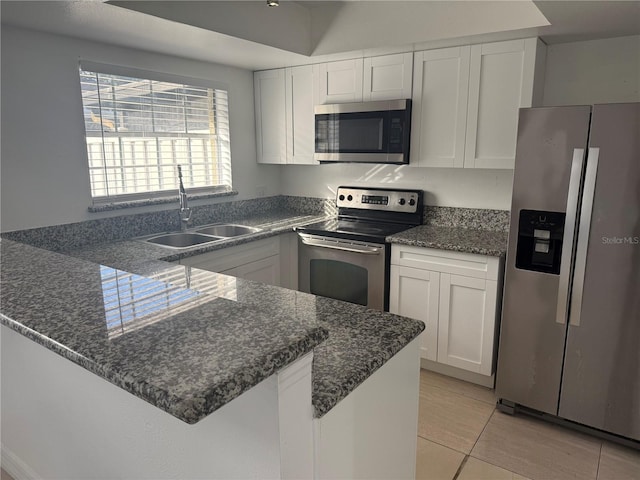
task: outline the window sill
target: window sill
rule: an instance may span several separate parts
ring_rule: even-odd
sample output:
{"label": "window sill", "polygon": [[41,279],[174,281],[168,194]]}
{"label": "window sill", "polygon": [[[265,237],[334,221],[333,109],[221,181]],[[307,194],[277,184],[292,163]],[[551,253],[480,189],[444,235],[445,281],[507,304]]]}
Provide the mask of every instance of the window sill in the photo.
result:
{"label": "window sill", "polygon": [[[131,208],[163,204],[178,203],[178,198],[177,194],[172,196],[133,200],[125,201],[119,201],[111,203],[94,204],[88,207],[88,211],[93,213],[117,210]],[[198,193],[188,194],[188,200],[196,200],[238,195],[238,191],[234,190],[205,193]]]}

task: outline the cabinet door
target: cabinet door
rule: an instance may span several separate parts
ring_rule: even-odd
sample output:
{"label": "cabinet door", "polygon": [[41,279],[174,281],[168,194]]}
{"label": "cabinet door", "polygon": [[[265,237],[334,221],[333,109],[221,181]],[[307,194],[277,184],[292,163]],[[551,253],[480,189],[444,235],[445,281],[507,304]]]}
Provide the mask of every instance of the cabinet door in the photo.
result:
{"label": "cabinet door", "polygon": [[414,66],[411,149],[411,165],[423,167],[463,167],[468,96],[470,47],[466,46],[415,53]]}
{"label": "cabinet door", "polygon": [[471,46],[471,52],[467,130],[464,166],[468,168],[494,168],[513,169],[515,164],[515,152],[517,136],[518,109],[522,107],[530,107],[532,100],[536,50],[536,39],[528,39]]}
{"label": "cabinet door", "polygon": [[256,137],[257,163],[267,163],[282,164],[286,163],[286,130],[285,101],[285,69],[254,72],[254,92],[256,124]]}
{"label": "cabinet door", "polygon": [[272,237],[247,243],[181,259],[180,264],[210,271],[231,274],[229,271],[238,267],[270,257],[279,256],[280,248],[279,237]]}
{"label": "cabinet door", "polygon": [[313,94],[314,90],[313,67],[309,65],[286,68],[286,95],[285,106],[286,114],[287,156],[287,163],[298,164],[319,164],[313,159],[315,138],[314,133],[314,110],[315,100]]}
{"label": "cabinet door", "polygon": [[491,375],[493,371],[493,348],[494,342],[497,288],[497,282],[482,279],[442,273],[440,277],[440,305],[438,335],[438,350],[437,361],[449,365],[469,371],[485,375]]}
{"label": "cabinet door", "polygon": [[252,280],[271,285],[280,286],[280,263],[279,256],[276,255],[240,266],[224,273],[248,280]]}
{"label": "cabinet door", "polygon": [[363,72],[363,58],[357,59],[325,63],[319,65],[319,103],[323,104],[356,102],[362,102]]}
{"label": "cabinet door", "polygon": [[369,57],[364,59],[363,89],[363,101],[403,99],[411,98],[412,82],[412,75],[413,53],[405,53],[403,54],[389,55],[374,57]]}
{"label": "cabinet door", "polygon": [[421,357],[433,361],[437,361],[438,336],[439,290],[440,274],[436,272],[421,270],[413,268],[395,265],[390,266],[390,296],[389,311],[393,313],[423,321],[425,325],[425,330],[421,335]]}
{"label": "cabinet door", "polygon": [[298,233],[287,233],[279,236],[280,252],[280,286],[294,290],[298,290]]}

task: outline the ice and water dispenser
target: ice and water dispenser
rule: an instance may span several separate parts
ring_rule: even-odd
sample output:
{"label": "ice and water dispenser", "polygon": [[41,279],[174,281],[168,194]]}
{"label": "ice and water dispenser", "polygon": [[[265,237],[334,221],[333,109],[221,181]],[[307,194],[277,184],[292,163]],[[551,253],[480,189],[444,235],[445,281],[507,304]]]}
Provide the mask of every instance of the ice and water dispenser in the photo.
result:
{"label": "ice and water dispenser", "polygon": [[559,274],[564,230],[565,214],[557,212],[530,210],[521,210],[519,218],[518,240],[516,254],[516,268],[554,274]]}

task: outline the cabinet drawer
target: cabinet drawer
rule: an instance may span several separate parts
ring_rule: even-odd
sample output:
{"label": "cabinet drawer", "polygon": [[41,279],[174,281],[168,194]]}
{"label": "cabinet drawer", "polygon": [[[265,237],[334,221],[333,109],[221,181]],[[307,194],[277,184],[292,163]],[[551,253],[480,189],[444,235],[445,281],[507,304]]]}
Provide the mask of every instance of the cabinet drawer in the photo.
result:
{"label": "cabinet drawer", "polygon": [[396,245],[392,245],[391,263],[396,265],[405,266],[427,270],[448,273],[470,277],[497,280],[498,277],[500,258],[482,255],[448,251],[430,248]]}
{"label": "cabinet drawer", "polygon": [[216,272],[222,272],[275,255],[279,254],[279,237],[272,237],[265,239],[259,240],[240,245],[217,250],[203,254],[190,257],[180,260],[180,264],[187,265]]}

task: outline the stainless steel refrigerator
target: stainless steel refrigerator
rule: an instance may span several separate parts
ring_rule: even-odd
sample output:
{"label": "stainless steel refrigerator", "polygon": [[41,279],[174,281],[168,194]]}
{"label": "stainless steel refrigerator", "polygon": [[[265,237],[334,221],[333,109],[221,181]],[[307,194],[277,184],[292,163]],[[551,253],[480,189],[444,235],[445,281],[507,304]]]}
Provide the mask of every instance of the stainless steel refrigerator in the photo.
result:
{"label": "stainless steel refrigerator", "polygon": [[524,109],[520,111],[499,352],[496,389],[500,403],[508,409],[516,404],[631,439],[640,440],[640,103]]}

